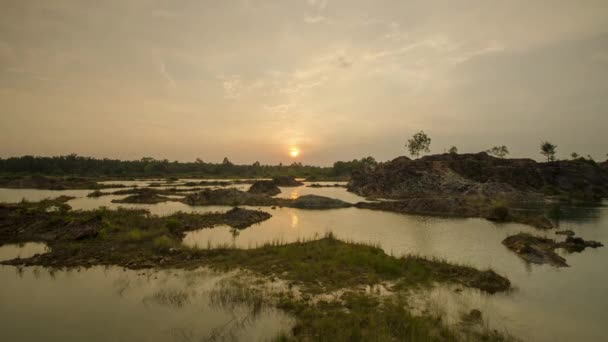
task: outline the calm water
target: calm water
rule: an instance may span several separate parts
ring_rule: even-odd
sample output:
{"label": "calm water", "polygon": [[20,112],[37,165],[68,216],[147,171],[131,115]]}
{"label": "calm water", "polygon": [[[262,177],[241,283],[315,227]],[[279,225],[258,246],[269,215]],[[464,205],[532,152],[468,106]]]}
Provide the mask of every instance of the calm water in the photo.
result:
{"label": "calm water", "polygon": [[291,318],[276,309],[265,308],[258,312],[243,305],[220,305],[213,294],[218,292],[228,275],[202,270],[185,272],[181,271],[130,271],[114,267],[108,268],[96,267],[88,269],[52,272],[43,268],[24,268],[20,270],[14,267],[0,266],[0,332],[3,341],[192,341],[210,340],[214,336],[217,340],[266,341],[289,329],[293,322]]}
{"label": "calm water", "polygon": [[[321,211],[310,211],[288,208],[261,208],[273,215],[272,219],[236,233],[226,226],[190,232],[184,240],[185,244],[202,248],[227,244],[242,248],[253,248],[269,241],[291,242],[303,239],[313,239],[331,231],[341,239],[378,244],[387,252],[395,255],[412,254],[442,258],[452,262],[483,268],[490,267],[511,279],[515,289],[512,293],[491,296],[470,290],[459,292],[447,287],[439,287],[427,293],[421,294],[420,298],[430,303],[438,303],[447,310],[447,315],[454,318],[457,312],[476,308],[482,310],[491,327],[506,330],[515,336],[534,341],[606,341],[603,324],[608,312],[608,248],[589,249],[579,254],[564,255],[571,267],[559,269],[548,265],[529,266],[500,243],[506,236],[523,231],[558,239],[564,239],[550,231],[545,233],[523,225],[515,224],[497,225],[483,219],[444,219],[405,215],[352,208]],[[559,219],[560,229],[572,229],[578,236],[608,244],[608,206],[595,207],[565,207],[552,211],[551,215]],[[298,187],[282,189],[281,197],[293,198],[307,194],[315,194],[342,199],[351,203],[364,200],[342,188],[319,188]],[[154,205],[120,205],[124,207],[146,208],[157,214],[164,215],[180,210],[192,212],[223,211],[229,207],[192,207],[178,203],[163,203]],[[110,202],[116,196],[92,199],[80,197],[69,202],[74,209],[89,209],[101,206],[118,207]],[[44,196],[33,190],[9,193],[0,188],[0,200],[17,201],[26,196]],[[63,194],[58,190],[53,196]]]}

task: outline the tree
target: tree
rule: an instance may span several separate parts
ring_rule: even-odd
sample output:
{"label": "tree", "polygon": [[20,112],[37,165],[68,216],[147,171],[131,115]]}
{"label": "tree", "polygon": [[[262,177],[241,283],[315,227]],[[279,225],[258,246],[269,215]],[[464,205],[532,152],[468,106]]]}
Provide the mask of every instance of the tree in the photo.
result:
{"label": "tree", "polygon": [[554,161],[556,152],[557,145],[555,145],[547,141],[543,141],[542,143],[541,141],[541,151],[540,153],[546,157],[548,162]]}
{"label": "tree", "polygon": [[410,153],[413,157],[418,158],[421,152],[430,152],[429,148],[431,143],[431,138],[422,131],[417,132],[419,133],[414,134],[412,138],[408,140],[407,144],[406,146]]}
{"label": "tree", "polygon": [[578,153],[574,152],[572,153],[571,154],[571,158],[574,160],[578,159],[579,157]]}
{"label": "tree", "polygon": [[509,152],[508,148],[504,145],[500,146],[495,146],[486,151],[486,153],[487,153],[494,156],[499,158],[503,158],[507,156],[509,153]]}
{"label": "tree", "polygon": [[227,166],[231,166],[234,164],[226,157],[225,157],[222,162],[222,165]]}
{"label": "tree", "polygon": [[448,151],[448,153],[453,154],[458,154],[458,148],[456,146],[452,146]]}

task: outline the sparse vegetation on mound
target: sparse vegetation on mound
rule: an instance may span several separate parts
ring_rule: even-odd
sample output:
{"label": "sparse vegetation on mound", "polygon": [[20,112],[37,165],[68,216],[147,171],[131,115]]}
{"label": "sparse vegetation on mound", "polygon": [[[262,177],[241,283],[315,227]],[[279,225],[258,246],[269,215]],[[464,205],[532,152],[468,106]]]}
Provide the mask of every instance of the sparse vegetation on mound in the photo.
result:
{"label": "sparse vegetation on mound", "polygon": [[261,180],[263,181],[258,181],[252,184],[248,191],[250,193],[267,195],[268,196],[273,196],[281,193],[281,191],[275,182],[270,180]]}
{"label": "sparse vegetation on mound", "polygon": [[299,197],[296,199],[274,198],[267,195],[241,191],[237,189],[229,188],[231,189],[206,189],[186,196],[183,200],[184,203],[191,205],[216,205],[239,206],[273,206],[290,207],[302,209],[333,209],[350,207],[350,204],[340,200],[314,195],[307,195]]}
{"label": "sparse vegetation on mound", "polygon": [[36,175],[30,176],[4,176],[0,177],[0,188],[27,189],[60,190],[72,190],[95,189],[118,188],[122,188],[126,186],[118,184],[99,184],[96,179],[77,177],[55,177]]}

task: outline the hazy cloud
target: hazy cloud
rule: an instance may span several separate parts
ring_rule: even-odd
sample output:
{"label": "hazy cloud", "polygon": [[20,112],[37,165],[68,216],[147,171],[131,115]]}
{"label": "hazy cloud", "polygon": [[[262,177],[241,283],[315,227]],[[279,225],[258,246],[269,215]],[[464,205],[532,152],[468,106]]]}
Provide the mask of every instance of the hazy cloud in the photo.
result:
{"label": "hazy cloud", "polygon": [[42,1],[26,0],[7,2],[0,13],[0,156],[23,154],[60,154],[73,152],[104,157],[138,158],[146,154],[161,158],[219,160],[226,156],[239,163],[287,161],[288,145],[299,144],[303,162],[322,163],[374,154],[380,161],[404,153],[403,144],[407,136],[422,128],[432,135],[434,153],[456,144],[462,152],[483,150],[494,144],[507,144],[514,156],[540,157],[536,149],[540,139],[554,140],[562,157],[574,152],[604,158],[608,139],[603,127],[608,127],[608,7],[604,0],[566,1],[542,0],[485,1],[319,0],[283,1],[116,1],[88,2],[73,0]]}

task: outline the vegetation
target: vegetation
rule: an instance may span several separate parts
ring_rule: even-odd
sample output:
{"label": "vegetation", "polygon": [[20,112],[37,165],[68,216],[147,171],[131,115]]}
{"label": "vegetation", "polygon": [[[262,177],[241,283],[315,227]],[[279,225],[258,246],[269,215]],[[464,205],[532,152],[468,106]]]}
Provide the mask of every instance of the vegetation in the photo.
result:
{"label": "vegetation", "polygon": [[575,160],[579,158],[579,154],[575,152],[571,153],[571,157],[574,161]]}
{"label": "vegetation", "polygon": [[406,146],[409,152],[413,157],[418,158],[421,152],[430,152],[429,148],[431,143],[431,139],[428,135],[423,132],[425,131],[419,131],[418,133],[414,134],[412,138],[408,140]]}
{"label": "vegetation", "polygon": [[[47,157],[21,156],[4,159],[0,158],[0,175],[4,175],[4,182],[22,179],[24,175],[32,175],[123,178],[144,177],[160,177],[177,179],[179,177],[226,178],[271,178],[283,176],[287,176],[317,180],[334,180],[347,179],[354,172],[375,166],[377,163],[374,158],[368,157],[345,162],[341,161],[335,162],[332,167],[309,166],[296,162],[290,165],[263,165],[258,162],[248,165],[236,165],[226,158],[220,163],[209,163],[198,159],[194,162],[183,162],[162,160],[146,157],[139,160],[127,161],[108,159],[99,159],[72,154],[67,156]],[[92,180],[82,178],[80,188],[93,189]],[[61,178],[45,177],[55,182],[61,181]]]}
{"label": "vegetation", "polygon": [[[468,340],[501,341],[506,338],[494,331],[466,331],[446,326],[437,316],[412,316],[400,291],[430,286],[434,283],[453,283],[475,288],[491,293],[508,290],[511,282],[490,270],[480,271],[470,267],[450,264],[440,260],[430,260],[415,256],[395,257],[388,255],[376,246],[339,241],[331,233],[318,240],[286,244],[270,243],[256,249],[246,250],[227,248],[201,250],[185,247],[179,242],[186,231],[224,224],[239,228],[262,220],[261,212],[237,208],[227,213],[188,214],[178,213],[165,217],[150,215],[148,211],[122,209],[112,210],[72,211],[65,203],[69,198],[0,205],[0,244],[23,241],[41,241],[49,244],[50,252],[30,258],[4,261],[3,264],[62,267],[99,265],[117,265],[135,269],[155,267],[182,268],[194,268],[208,266],[219,269],[245,268],[268,278],[278,277],[301,287],[303,296],[300,300],[283,296],[273,304],[293,315],[297,321],[291,333],[280,336],[279,340],[361,341],[371,339],[380,341],[407,340],[449,341]],[[392,282],[397,295],[388,297],[378,297],[360,292],[355,288],[387,281]],[[310,299],[317,295],[331,293],[338,290],[342,292],[337,301],[316,301]],[[250,301],[256,308],[267,303],[245,294],[240,299]],[[60,206],[63,210],[48,210]]]}
{"label": "vegetation", "polygon": [[495,146],[485,151],[487,153],[496,157],[501,158],[505,158],[509,153],[507,146],[504,145],[500,146]]}
{"label": "vegetation", "polygon": [[452,146],[448,151],[448,153],[453,154],[457,154],[458,152],[458,148],[456,146]]}
{"label": "vegetation", "polygon": [[548,162],[554,161],[556,152],[557,145],[555,145],[547,141],[543,141],[542,143],[541,141],[541,154],[545,156],[546,157]]}

